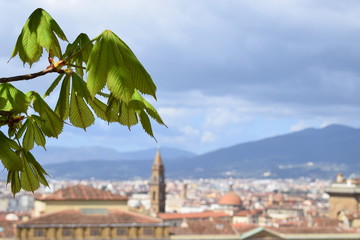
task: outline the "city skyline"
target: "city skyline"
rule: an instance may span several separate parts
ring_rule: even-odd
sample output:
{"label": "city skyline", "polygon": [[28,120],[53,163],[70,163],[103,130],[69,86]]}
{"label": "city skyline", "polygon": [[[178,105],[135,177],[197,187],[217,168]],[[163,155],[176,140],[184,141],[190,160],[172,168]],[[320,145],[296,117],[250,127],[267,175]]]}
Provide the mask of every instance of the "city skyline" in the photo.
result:
{"label": "city skyline", "polygon": [[[130,133],[126,127],[99,121],[86,132],[67,126],[59,139],[49,139],[48,146],[106,146],[120,151],[131,151],[161,146],[176,147],[198,153],[298,130],[308,127],[321,127],[337,123],[359,128],[359,74],[358,70],[360,26],[357,20],[360,10],[360,4],[355,1],[340,2],[336,1],[279,1],[271,0],[259,2],[249,1],[151,1],[110,1],[106,4],[93,1],[49,1],[37,0],[17,3],[3,1],[0,17],[3,23],[1,30],[0,72],[3,77],[42,70],[46,65],[45,59],[34,65],[32,69],[24,68],[18,59],[13,59],[7,64],[17,36],[30,13],[38,7],[42,7],[52,15],[72,42],[78,34],[85,31],[92,39],[106,29],[114,31],[130,46],[152,76],[158,88],[158,102],[150,101],[156,106],[168,127],[155,126],[154,131],[158,143],[149,137],[137,126]],[[25,91],[34,88],[42,94],[52,77],[45,78],[13,84]],[[49,102],[54,101],[55,97],[50,97]]]}

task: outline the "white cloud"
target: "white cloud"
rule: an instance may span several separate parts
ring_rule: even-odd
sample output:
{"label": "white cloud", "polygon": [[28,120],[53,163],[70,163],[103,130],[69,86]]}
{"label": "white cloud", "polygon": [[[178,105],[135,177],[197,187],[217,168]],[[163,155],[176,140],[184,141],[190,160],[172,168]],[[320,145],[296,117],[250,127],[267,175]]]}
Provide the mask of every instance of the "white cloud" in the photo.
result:
{"label": "white cloud", "polygon": [[199,129],[197,129],[191,126],[185,126],[179,130],[181,131],[181,132],[188,136],[198,136],[200,133]]}
{"label": "white cloud", "polygon": [[214,142],[216,139],[216,137],[214,133],[209,131],[205,131],[202,135],[201,138],[201,142],[203,143]]}

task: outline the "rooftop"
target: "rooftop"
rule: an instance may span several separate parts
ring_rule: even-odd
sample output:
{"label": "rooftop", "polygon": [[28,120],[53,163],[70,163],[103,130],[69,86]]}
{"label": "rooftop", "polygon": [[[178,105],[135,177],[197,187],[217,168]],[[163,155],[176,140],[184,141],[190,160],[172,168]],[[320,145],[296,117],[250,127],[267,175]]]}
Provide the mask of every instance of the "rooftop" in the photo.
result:
{"label": "rooftop", "polygon": [[242,203],[241,199],[238,194],[237,194],[234,192],[230,192],[225,194],[219,199],[218,204],[223,205],[234,205],[238,206],[242,205]]}
{"label": "rooftop", "polygon": [[35,196],[36,201],[37,200],[55,200],[59,201],[70,200],[125,200],[129,199],[125,196],[117,195],[110,192],[83,185],[76,185],[74,186],[69,187],[62,189],[61,189],[51,194],[40,194]]}
{"label": "rooftop", "polygon": [[70,210],[66,210],[34,218],[24,223],[18,225],[18,227],[28,227],[36,225],[38,226],[53,225],[78,225],[101,224],[143,224],[162,223],[162,220],[160,219],[148,216],[133,212],[120,210],[104,210],[102,211],[96,211]]}
{"label": "rooftop", "polygon": [[218,212],[206,211],[204,212],[186,213],[160,213],[159,212],[158,217],[164,220],[187,219],[209,218],[220,217],[229,217],[231,216],[223,212]]}
{"label": "rooftop", "polygon": [[170,230],[171,234],[178,235],[236,235],[237,233],[230,223],[227,222],[219,219],[213,218],[215,219],[208,220],[210,219],[202,220],[187,220],[184,223],[185,226],[179,227],[171,227]]}

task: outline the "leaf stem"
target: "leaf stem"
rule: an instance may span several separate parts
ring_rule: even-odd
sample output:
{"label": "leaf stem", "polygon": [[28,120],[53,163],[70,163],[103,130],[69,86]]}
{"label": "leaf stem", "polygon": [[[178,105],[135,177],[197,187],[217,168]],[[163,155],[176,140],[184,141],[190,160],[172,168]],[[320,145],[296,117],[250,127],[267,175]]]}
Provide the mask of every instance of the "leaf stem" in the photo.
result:
{"label": "leaf stem", "polygon": [[40,76],[46,75],[46,74],[55,72],[60,73],[65,73],[64,71],[60,69],[55,69],[57,68],[52,65],[51,65],[46,68],[46,69],[39,72],[29,74],[21,75],[10,77],[6,77],[0,78],[0,83],[14,82],[15,81],[28,80],[36,78]]}
{"label": "leaf stem", "polygon": [[87,69],[85,67],[72,64],[68,63],[65,65],[69,66],[83,69]]}

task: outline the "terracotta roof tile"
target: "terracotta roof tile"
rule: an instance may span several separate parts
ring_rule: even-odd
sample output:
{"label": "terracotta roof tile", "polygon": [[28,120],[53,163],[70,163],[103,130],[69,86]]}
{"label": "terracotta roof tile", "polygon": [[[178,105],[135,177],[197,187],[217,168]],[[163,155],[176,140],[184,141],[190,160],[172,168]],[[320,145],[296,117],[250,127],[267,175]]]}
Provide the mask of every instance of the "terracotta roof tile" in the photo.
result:
{"label": "terracotta roof tile", "polygon": [[186,223],[187,227],[171,227],[170,230],[171,234],[178,235],[234,235],[238,233],[234,230],[234,229],[231,224],[225,221],[218,219],[214,218],[216,219],[208,220],[186,220]]}
{"label": "terracotta roof tile", "polygon": [[163,221],[161,219],[155,218],[148,216],[128,211],[116,210],[109,210],[103,209],[103,213],[96,213],[92,214],[88,213],[84,213],[84,211],[78,210],[67,210],[45,215],[40,217],[34,218],[24,223],[18,226],[37,224],[35,225],[60,224],[106,224],[129,223],[160,223]]}
{"label": "terracotta roof tile", "polygon": [[124,196],[118,195],[116,195],[110,192],[83,185],[76,185],[74,186],[61,189],[51,194],[44,194],[36,195],[34,199],[41,200],[95,200],[127,200],[128,198]]}
{"label": "terracotta roof tile", "polygon": [[231,216],[223,212],[219,212],[205,211],[206,212],[190,213],[161,213],[157,216],[164,220],[177,219],[185,219],[197,218],[195,219],[202,218],[221,217],[229,217]]}
{"label": "terracotta roof tile", "polygon": [[224,195],[219,199],[218,204],[223,205],[238,205],[238,206],[242,205],[242,201],[238,194],[237,194],[234,192],[229,192]]}
{"label": "terracotta roof tile", "polygon": [[240,233],[244,233],[248,231],[252,230],[258,227],[259,227],[259,226],[255,224],[243,223],[236,223],[238,224],[233,224],[233,227]]}
{"label": "terracotta roof tile", "polygon": [[288,227],[272,228],[268,227],[266,228],[277,233],[290,234],[304,234],[319,233],[317,234],[326,233],[357,233],[357,230],[355,229],[336,227]]}
{"label": "terracotta roof tile", "polygon": [[259,215],[263,212],[260,210],[242,210],[240,211],[234,214],[236,215],[233,216],[240,216],[242,217],[251,216]]}

